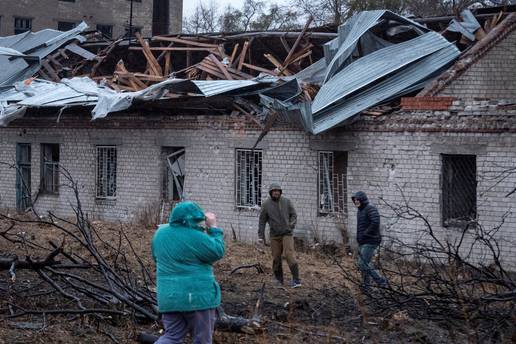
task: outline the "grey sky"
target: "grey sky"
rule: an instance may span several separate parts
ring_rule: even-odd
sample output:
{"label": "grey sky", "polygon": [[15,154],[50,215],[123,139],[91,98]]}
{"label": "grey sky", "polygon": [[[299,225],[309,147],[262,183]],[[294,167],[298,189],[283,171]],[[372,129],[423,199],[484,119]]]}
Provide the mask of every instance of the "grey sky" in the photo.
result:
{"label": "grey sky", "polygon": [[[215,4],[218,10],[220,11],[229,4],[233,7],[237,8],[241,8],[245,0],[212,0]],[[183,17],[189,17],[193,12],[197,6],[202,0],[183,0]],[[274,1],[263,1],[267,3],[267,4],[274,3],[282,4],[287,2],[287,0],[276,0]],[[210,2],[210,0],[203,0],[202,2],[206,4]]]}

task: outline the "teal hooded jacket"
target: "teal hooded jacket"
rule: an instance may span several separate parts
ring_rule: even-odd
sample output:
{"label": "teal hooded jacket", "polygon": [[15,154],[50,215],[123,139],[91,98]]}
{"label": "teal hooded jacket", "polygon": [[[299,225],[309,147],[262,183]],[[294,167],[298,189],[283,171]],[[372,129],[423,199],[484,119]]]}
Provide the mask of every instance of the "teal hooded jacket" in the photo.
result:
{"label": "teal hooded jacket", "polygon": [[161,313],[172,312],[181,312],[211,309],[219,306],[221,302],[221,296],[220,287],[216,281],[213,272],[212,264],[223,257],[225,249],[222,229],[216,228],[211,228],[206,232],[197,224],[205,219],[205,215],[203,211],[196,203],[187,201],[177,204],[170,215],[169,224],[160,225],[157,230],[152,240],[152,254],[156,264],[157,294],[158,308]]}

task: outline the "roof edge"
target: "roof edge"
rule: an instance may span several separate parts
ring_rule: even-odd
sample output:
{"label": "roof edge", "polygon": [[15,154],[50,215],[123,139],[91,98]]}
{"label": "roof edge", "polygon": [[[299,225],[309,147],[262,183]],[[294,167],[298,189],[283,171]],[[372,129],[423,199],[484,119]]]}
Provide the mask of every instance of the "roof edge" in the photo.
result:
{"label": "roof edge", "polygon": [[449,85],[453,81],[463,74],[465,72],[476,62],[485,55],[485,54],[516,29],[516,13],[510,13],[501,23],[494,28],[483,38],[462,56],[455,64],[417,94],[417,97],[424,96],[435,96]]}

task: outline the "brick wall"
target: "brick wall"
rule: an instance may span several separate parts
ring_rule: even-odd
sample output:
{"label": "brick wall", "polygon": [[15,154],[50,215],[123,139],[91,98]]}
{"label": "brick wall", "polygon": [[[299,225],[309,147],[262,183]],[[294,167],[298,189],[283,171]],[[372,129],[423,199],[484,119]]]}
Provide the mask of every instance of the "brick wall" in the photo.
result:
{"label": "brick wall", "polygon": [[[516,135],[514,122],[516,111],[499,104],[455,101],[448,111],[408,111],[375,118],[362,118],[346,129],[336,130],[314,137],[294,128],[280,127],[270,132],[259,146],[263,151],[263,182],[265,186],[274,181],[281,181],[286,196],[292,199],[299,213],[298,231],[325,241],[340,240],[340,227],[345,226],[353,238],[356,224],[355,210],[348,197],[347,202],[349,217],[342,219],[317,214],[317,194],[318,150],[348,151],[348,193],[363,189],[380,208],[386,235],[395,235],[409,241],[421,240],[418,232],[425,225],[421,222],[396,219],[380,198],[389,203],[402,203],[404,194],[410,205],[424,214],[440,237],[453,238],[459,234],[458,229],[441,227],[441,181],[442,154],[471,154],[477,157],[477,210],[480,223],[489,228],[504,222],[497,234],[503,249],[502,259],[516,266],[515,195],[504,197],[516,184],[516,173],[504,175],[502,171],[516,167]],[[103,121],[93,122],[98,128],[82,129],[79,122],[67,129],[65,118],[59,123],[60,128],[28,128],[19,119],[8,128],[0,128],[0,161],[14,162],[15,142],[33,142],[33,190],[37,190],[39,175],[39,143],[51,140],[61,141],[61,162],[80,182],[82,199],[85,209],[95,217],[133,221],[145,207],[158,207],[161,193],[161,175],[160,148],[166,146],[186,148],[186,191],[190,198],[199,202],[203,207],[219,214],[221,224],[229,234],[232,227],[241,240],[252,241],[256,239],[258,212],[254,210],[236,210],[234,197],[235,149],[252,147],[260,132],[236,119],[223,116],[182,117],[174,121],[158,121],[125,128],[130,122],[114,117]],[[95,202],[95,145],[105,143],[118,144],[118,193],[116,202]],[[0,207],[15,207],[15,174],[8,166],[0,166]],[[50,209],[62,214],[69,213],[68,202],[72,194],[62,187],[59,197],[41,195],[36,203],[40,210]],[[476,250],[473,259],[484,260],[483,252]],[[469,127],[464,131],[465,122]]]}
{"label": "brick wall", "polygon": [[[232,227],[240,239],[250,241],[255,240],[257,236],[258,210],[236,210],[235,205],[234,189],[235,177],[235,149],[240,148],[251,148],[259,134],[257,130],[230,129],[225,128],[129,129],[35,129],[10,128],[1,129],[1,146],[0,161],[14,162],[16,142],[32,142],[32,190],[34,195],[39,185],[40,142],[60,142],[60,164],[79,181],[83,206],[95,218],[129,221],[135,220],[147,208],[159,209],[162,183],[162,164],[160,157],[162,146],[186,147],[186,192],[190,199],[197,201],[206,209],[213,210],[219,215],[221,224],[230,233]],[[278,181],[282,183],[285,195],[293,200],[299,215],[299,231],[306,236],[317,235],[318,239],[326,241],[340,240],[340,231],[333,217],[317,217],[317,151],[309,149],[309,138],[305,133],[297,130],[271,132],[259,146],[263,151],[263,197],[267,197],[266,188],[271,182]],[[117,201],[95,201],[95,146],[99,144],[116,144],[118,157],[117,178]],[[36,205],[39,210],[51,210],[59,214],[70,215],[69,202],[73,196],[68,189],[61,187],[59,195],[39,195]],[[0,208],[15,208],[15,172],[7,166],[0,166]]]}
{"label": "brick wall", "polygon": [[[0,36],[14,35],[14,17],[27,17],[32,18],[32,30],[36,31],[47,28],[57,29],[59,21],[79,23],[83,20],[87,22],[91,29],[95,29],[97,24],[106,25],[113,25],[113,36],[118,37],[123,34],[129,22],[130,0],[77,0],[73,2],[57,0],[1,0],[0,5]],[[142,27],[143,36],[150,36],[152,32],[152,19],[153,1],[149,0],[133,1],[133,26]],[[182,16],[182,0],[170,0],[169,28],[171,34],[181,32]]]}
{"label": "brick wall", "polygon": [[514,98],[516,91],[516,61],[514,57],[516,56],[516,32],[512,32],[504,39],[486,53],[476,62],[461,75],[440,92],[439,95],[446,96],[447,95],[465,99],[480,98],[486,98],[501,99]]}

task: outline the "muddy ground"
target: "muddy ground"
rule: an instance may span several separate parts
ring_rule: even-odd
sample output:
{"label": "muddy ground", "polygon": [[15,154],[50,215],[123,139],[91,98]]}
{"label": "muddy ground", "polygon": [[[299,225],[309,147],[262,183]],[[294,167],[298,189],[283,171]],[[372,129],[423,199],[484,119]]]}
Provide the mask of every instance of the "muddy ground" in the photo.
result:
{"label": "muddy ground", "polygon": [[[228,234],[225,258],[216,264],[215,270],[222,289],[223,306],[227,314],[252,317],[262,286],[265,282],[263,310],[261,318],[263,330],[253,335],[222,332],[215,332],[214,343],[451,343],[467,342],[467,336],[458,328],[445,323],[438,323],[412,319],[408,315],[395,313],[376,317],[364,304],[364,295],[352,286],[346,284],[338,267],[331,263],[330,255],[345,255],[345,268],[355,270],[352,258],[339,247],[318,247],[314,249],[299,248],[297,255],[300,264],[303,288],[274,287],[271,282],[271,259],[267,246],[263,250],[255,246],[231,241]],[[9,302],[26,306],[42,306],[52,308],[52,298],[47,295],[38,295],[37,275],[30,271],[19,271],[16,282],[35,287],[33,297],[21,300],[8,293],[11,287],[8,272],[2,271],[0,275],[0,343],[136,343],[135,339],[138,332],[159,333],[159,324],[134,322],[130,317],[113,319],[109,321],[99,321],[91,316],[48,316],[44,318],[38,315],[9,318]],[[124,229],[136,250],[148,265],[152,267],[149,244],[154,229],[135,225],[123,225]],[[63,235],[52,227],[36,225],[22,225],[17,230],[28,237],[42,243],[49,240],[60,241]],[[94,224],[107,240],[111,240],[115,232],[121,225],[97,222]],[[0,254],[12,253],[25,254],[22,245],[13,245],[0,238]],[[231,275],[236,266],[259,264],[263,272],[255,268],[242,269]]]}

